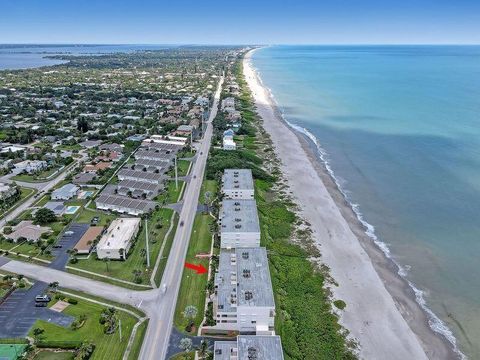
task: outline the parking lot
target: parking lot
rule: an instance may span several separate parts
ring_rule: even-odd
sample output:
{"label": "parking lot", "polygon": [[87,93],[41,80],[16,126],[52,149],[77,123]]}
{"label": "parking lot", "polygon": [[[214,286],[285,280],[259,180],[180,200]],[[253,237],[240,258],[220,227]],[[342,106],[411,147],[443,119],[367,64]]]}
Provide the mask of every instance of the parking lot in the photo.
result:
{"label": "parking lot", "polygon": [[[26,336],[36,320],[42,320],[54,323],[61,326],[69,327],[74,318],[51,310],[46,307],[35,307],[35,296],[44,294],[48,288],[48,284],[41,282],[35,282],[29,290],[17,289],[0,305],[0,338],[13,338]],[[88,229],[90,225],[88,224],[72,223],[66,230],[56,244],[59,247],[52,249],[52,255],[56,258],[50,263],[49,267],[59,270],[63,270],[68,262],[70,256],[67,251],[71,250]],[[0,266],[9,260],[0,256]]]}
{"label": "parking lot", "polygon": [[58,241],[56,245],[61,247],[52,249],[52,254],[55,258],[49,266],[54,269],[63,270],[68,262],[70,255],[68,254],[68,250],[72,249],[89,228],[90,224],[73,223],[66,229],[62,236]]}
{"label": "parking lot", "polygon": [[49,285],[42,282],[36,282],[29,290],[18,289],[13,292],[0,307],[0,338],[10,338],[25,337],[37,319],[54,323],[58,325],[68,327],[74,319],[72,317],[52,311],[46,307],[35,307],[35,296],[44,293]]}

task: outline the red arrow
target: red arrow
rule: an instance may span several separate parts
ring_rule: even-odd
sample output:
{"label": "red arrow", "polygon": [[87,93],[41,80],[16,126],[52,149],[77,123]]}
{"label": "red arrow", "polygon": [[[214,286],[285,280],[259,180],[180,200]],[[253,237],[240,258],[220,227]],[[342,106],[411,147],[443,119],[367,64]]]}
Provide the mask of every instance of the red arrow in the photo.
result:
{"label": "red arrow", "polygon": [[190,264],[192,263],[185,262],[185,267],[196,271],[197,274],[202,274],[207,272],[207,270],[204,266],[200,264],[201,265]]}

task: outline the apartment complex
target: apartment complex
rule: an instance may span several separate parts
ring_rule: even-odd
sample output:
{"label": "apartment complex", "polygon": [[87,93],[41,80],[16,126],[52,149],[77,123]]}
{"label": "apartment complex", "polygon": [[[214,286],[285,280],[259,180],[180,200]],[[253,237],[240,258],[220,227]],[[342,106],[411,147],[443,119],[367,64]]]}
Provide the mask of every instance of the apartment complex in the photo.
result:
{"label": "apartment complex", "polygon": [[221,248],[227,249],[241,247],[256,247],[260,246],[260,228],[256,204],[255,200],[233,199],[223,199],[219,217],[220,226]]}
{"label": "apartment complex", "polygon": [[252,172],[250,169],[225,169],[224,174],[222,177],[222,191],[225,197],[229,199],[254,199],[254,185],[253,181]]}
{"label": "apartment complex", "polygon": [[241,248],[229,250],[221,250],[219,257],[219,264],[218,271],[215,275],[215,294],[213,303],[214,315],[217,329],[232,330],[243,332],[270,335],[274,330],[275,304],[269,270],[266,249],[261,247]]}
{"label": "apartment complex", "polygon": [[262,336],[238,335],[236,341],[216,341],[214,347],[214,360],[284,360],[280,336]]}

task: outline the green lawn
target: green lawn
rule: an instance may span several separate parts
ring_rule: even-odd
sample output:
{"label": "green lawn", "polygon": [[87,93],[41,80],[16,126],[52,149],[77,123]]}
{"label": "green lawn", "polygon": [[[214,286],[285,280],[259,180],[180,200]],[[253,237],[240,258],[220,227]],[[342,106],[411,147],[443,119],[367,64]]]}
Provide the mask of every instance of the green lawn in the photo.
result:
{"label": "green lawn", "polygon": [[[140,276],[143,284],[150,284],[149,280],[157,257],[167,231],[170,225],[170,220],[173,213],[172,209],[161,209],[154,212],[148,222],[149,240],[149,250],[151,267],[149,268],[145,265],[146,257],[144,256],[146,247],[145,238],[146,237],[144,223],[142,223],[142,228],[133,247],[130,252],[126,261],[111,261],[107,262],[96,259],[95,254],[92,254],[89,259],[80,259],[77,264],[69,264],[69,266],[94,272],[99,274],[108,276],[132,282],[134,281],[133,270],[139,270],[143,273]],[[88,223],[91,217],[87,218]],[[117,283],[121,286],[123,284]]]}
{"label": "green lawn", "polygon": [[53,166],[53,167],[35,174],[20,174],[13,177],[11,179],[16,181],[33,182],[40,182],[44,181],[51,176],[60,169],[60,166]]}
{"label": "green lawn", "polygon": [[[177,164],[178,176],[184,176],[188,175],[188,172],[191,162],[187,160],[177,160]],[[170,176],[173,177],[175,176],[175,172],[174,169],[173,169],[168,172],[169,177]]]}
{"label": "green lawn", "polygon": [[[167,181],[167,184],[165,190],[158,196],[157,197],[157,201],[161,203],[170,204],[175,203],[181,200],[180,196],[181,194],[184,181],[179,180],[178,183],[178,188],[177,188],[174,180],[170,181]],[[182,195],[183,197],[183,192]]]}
{"label": "green lawn", "polygon": [[53,256],[45,254],[41,254],[41,249],[34,244],[29,244],[28,242],[24,242],[10,252],[15,254],[20,253],[28,256],[35,257],[47,260],[52,260]]}
{"label": "green lawn", "polygon": [[172,356],[169,360],[194,360],[195,356],[195,352],[193,351],[192,351],[188,353],[179,353]]}
{"label": "green lawn", "polygon": [[217,182],[214,180],[204,180],[202,184],[202,185],[199,198],[199,203],[211,203],[215,198],[217,194]]}
{"label": "green lawn", "polygon": [[134,325],[138,321],[135,317],[122,311],[117,311],[118,320],[121,320],[122,332],[122,339],[120,339],[118,330],[113,334],[108,335],[103,333],[103,327],[99,322],[100,315],[105,306],[92,303],[78,298],[78,305],[70,305],[62,312],[68,315],[74,316],[77,320],[81,315],[86,315],[87,319],[82,327],[76,330],[70,328],[66,328],[41,320],[37,320],[32,327],[29,335],[32,336],[33,329],[37,328],[41,328],[45,330],[40,339],[43,342],[50,342],[57,344],[72,342],[80,342],[84,341],[94,343],[95,349],[91,359],[121,359],[126,348],[128,340]]}
{"label": "green lawn", "polygon": [[43,350],[36,354],[36,356],[32,359],[35,360],[73,360],[74,358],[74,353],[72,352],[62,351],[64,352],[58,352],[46,350]]}
{"label": "green lawn", "polygon": [[98,225],[100,226],[104,226],[106,225],[108,221],[112,221],[116,217],[113,215],[105,212],[94,210],[83,209],[79,210],[78,216],[75,221],[81,223],[91,223],[91,221],[94,217],[98,217],[99,221]]}
{"label": "green lawn", "polygon": [[[174,324],[180,331],[184,331],[187,324],[186,319],[181,315],[187,305],[194,305],[198,310],[198,314],[194,322],[197,329],[203,318],[203,311],[205,303],[205,290],[207,282],[207,273],[199,275],[193,271],[188,269],[184,269],[174,318]],[[198,214],[195,219],[186,258],[186,262],[201,264],[207,268],[209,267],[208,259],[198,259],[194,256],[199,253],[209,253],[211,244],[211,235],[210,227],[214,220],[210,215]]]}
{"label": "green lawn", "polygon": [[163,276],[163,274],[168,258],[173,242],[175,235],[176,230],[179,219],[179,217],[178,213],[175,213],[174,218],[173,227],[171,232],[166,240],[167,241],[164,248],[163,252],[162,257],[160,260],[159,266],[155,275],[154,279],[157,286],[160,286],[160,283]]}
{"label": "green lawn", "polygon": [[147,319],[139,325],[139,326],[136,333],[134,343],[130,351],[128,358],[128,360],[138,360],[143,340],[148,326],[149,320]]}

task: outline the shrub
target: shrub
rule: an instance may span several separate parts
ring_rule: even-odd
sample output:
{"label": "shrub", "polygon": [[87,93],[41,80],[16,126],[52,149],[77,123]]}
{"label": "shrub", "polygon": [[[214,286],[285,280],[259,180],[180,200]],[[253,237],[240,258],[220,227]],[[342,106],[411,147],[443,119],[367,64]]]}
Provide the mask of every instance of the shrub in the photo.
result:
{"label": "shrub", "polygon": [[345,309],[346,305],[346,303],[342,300],[335,300],[333,303],[335,306],[336,307],[341,310]]}

